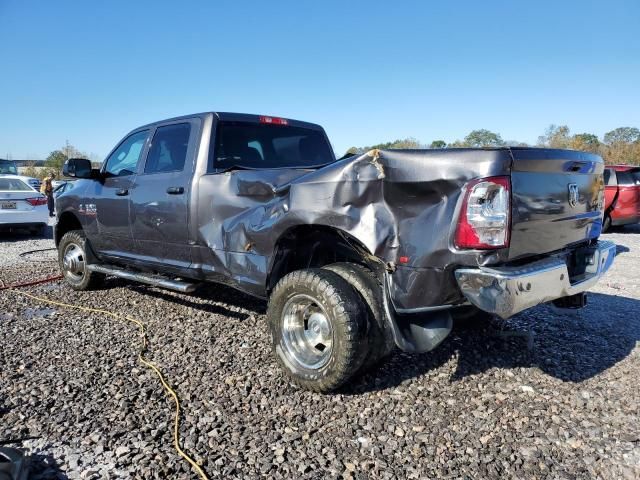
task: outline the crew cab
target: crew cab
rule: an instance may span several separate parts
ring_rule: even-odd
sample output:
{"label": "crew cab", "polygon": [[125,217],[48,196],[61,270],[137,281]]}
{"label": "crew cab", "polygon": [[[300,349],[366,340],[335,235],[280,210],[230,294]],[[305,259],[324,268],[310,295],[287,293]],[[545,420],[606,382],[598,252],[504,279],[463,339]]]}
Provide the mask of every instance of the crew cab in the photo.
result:
{"label": "crew cab", "polygon": [[61,270],[67,283],[77,291],[92,288],[108,274],[187,293],[216,281],[268,300],[267,317],[275,356],[284,371],[299,386],[318,391],[331,391],[388,355],[395,346],[410,353],[433,350],[451,331],[453,317],[481,320],[489,314],[506,318],[543,302],[553,301],[564,307],[584,306],[584,293],[610,268],[616,252],[614,243],[598,240],[602,228],[604,193],[602,158],[584,152],[528,148],[413,150],[378,150],[336,159],[324,130],[315,124],[278,117],[212,112],[164,120],[134,129],[117,144],[98,171],[85,159],[69,159],[64,168],[65,175],[79,178],[73,189],[58,196],[55,236]]}
{"label": "crew cab", "polygon": [[603,227],[603,231],[607,231],[612,226],[620,226],[640,222],[640,167],[629,165],[615,165],[606,167],[604,172],[605,190],[605,209]]}

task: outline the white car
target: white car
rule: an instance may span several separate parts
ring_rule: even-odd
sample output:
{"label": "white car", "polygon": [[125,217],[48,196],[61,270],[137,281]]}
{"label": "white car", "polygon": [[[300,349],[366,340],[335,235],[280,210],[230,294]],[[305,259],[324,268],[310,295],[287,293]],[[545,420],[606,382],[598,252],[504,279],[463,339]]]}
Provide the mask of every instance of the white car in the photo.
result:
{"label": "white car", "polygon": [[0,229],[27,228],[33,232],[41,235],[44,234],[49,218],[47,203],[47,197],[36,191],[24,181],[14,176],[0,176]]}
{"label": "white car", "polygon": [[10,160],[0,159],[0,176],[6,176],[4,175],[14,176],[19,178],[32,187],[37,191],[39,191],[41,186],[41,181],[36,178],[19,175],[17,166],[14,161]]}

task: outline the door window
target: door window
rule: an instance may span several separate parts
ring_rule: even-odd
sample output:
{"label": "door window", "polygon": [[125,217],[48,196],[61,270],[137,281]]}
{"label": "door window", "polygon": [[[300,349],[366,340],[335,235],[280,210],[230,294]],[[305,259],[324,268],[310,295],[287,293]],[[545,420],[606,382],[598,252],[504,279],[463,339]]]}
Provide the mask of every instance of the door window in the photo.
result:
{"label": "door window", "polygon": [[618,184],[622,186],[631,186],[635,184],[635,180],[632,175],[633,174],[629,171],[618,171],[617,174]]}
{"label": "door window", "polygon": [[148,129],[133,134],[126,138],[110,156],[106,161],[104,172],[109,176],[124,176],[134,174],[136,171],[137,164],[140,159],[148,133]]}
{"label": "door window", "polygon": [[145,173],[157,173],[162,172],[183,171],[186,159],[191,127],[191,123],[182,123],[159,127],[154,134],[144,170]]}
{"label": "door window", "polygon": [[616,186],[617,184],[617,179],[616,175],[615,170],[607,168],[604,171],[604,179],[605,185],[612,186]]}

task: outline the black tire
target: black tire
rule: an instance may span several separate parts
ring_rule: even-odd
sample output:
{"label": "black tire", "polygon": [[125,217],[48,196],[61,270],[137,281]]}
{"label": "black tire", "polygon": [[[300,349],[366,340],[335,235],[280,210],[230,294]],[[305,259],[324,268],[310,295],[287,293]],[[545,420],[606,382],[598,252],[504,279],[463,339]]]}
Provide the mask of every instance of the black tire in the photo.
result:
{"label": "black tire", "polygon": [[[334,390],[344,384],[359,371],[366,353],[366,308],[351,285],[334,272],[318,269],[306,269],[292,272],[283,277],[277,284],[270,296],[267,317],[272,336],[272,344],[276,359],[284,371],[294,383],[303,388],[318,392],[328,392]],[[315,349],[306,344],[306,348],[294,348],[302,343],[291,340],[295,336],[291,327],[292,318],[297,318],[301,309],[296,302],[310,301],[314,304],[302,309],[302,317],[313,311],[304,322],[304,330],[302,338],[311,330],[311,316],[319,314],[330,328],[330,348]],[[302,352],[323,357],[322,362],[311,365],[301,360]]]}
{"label": "black tire", "polygon": [[609,231],[611,227],[611,218],[609,214],[605,214],[603,221],[602,232],[603,233],[605,233]]}
{"label": "black tire", "polygon": [[[86,246],[87,240],[82,230],[74,230],[66,233],[62,237],[58,246],[58,260],[60,269],[66,282],[72,289],[80,291],[91,290],[101,285],[106,275],[96,272],[87,271],[86,267],[87,263]],[[67,256],[67,261],[65,266],[65,256]],[[71,259],[72,255],[74,259],[72,263]],[[81,269],[80,263],[84,264]]]}
{"label": "black tire", "polygon": [[374,368],[393,351],[395,344],[386,324],[382,296],[382,287],[371,270],[358,264],[344,262],[332,264],[322,268],[335,272],[348,282],[359,293],[367,307],[368,319],[367,331],[368,351],[362,366],[363,371]]}
{"label": "black tire", "polygon": [[472,305],[468,305],[451,309],[450,312],[455,326],[467,328],[474,327],[482,327],[489,323],[494,318],[493,314],[483,311]]}

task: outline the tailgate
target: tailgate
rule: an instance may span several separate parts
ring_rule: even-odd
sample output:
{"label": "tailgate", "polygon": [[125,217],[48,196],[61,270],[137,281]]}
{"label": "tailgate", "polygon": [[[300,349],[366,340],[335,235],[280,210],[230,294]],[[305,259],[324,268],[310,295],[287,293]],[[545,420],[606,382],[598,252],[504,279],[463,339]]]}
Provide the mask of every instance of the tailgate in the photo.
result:
{"label": "tailgate", "polygon": [[512,149],[513,161],[511,177],[512,187],[512,226],[509,256],[512,259],[527,255],[548,253],[587,240],[596,238],[601,234],[604,193],[603,173],[604,165],[600,156],[587,153],[567,150],[543,149],[519,149]]}

